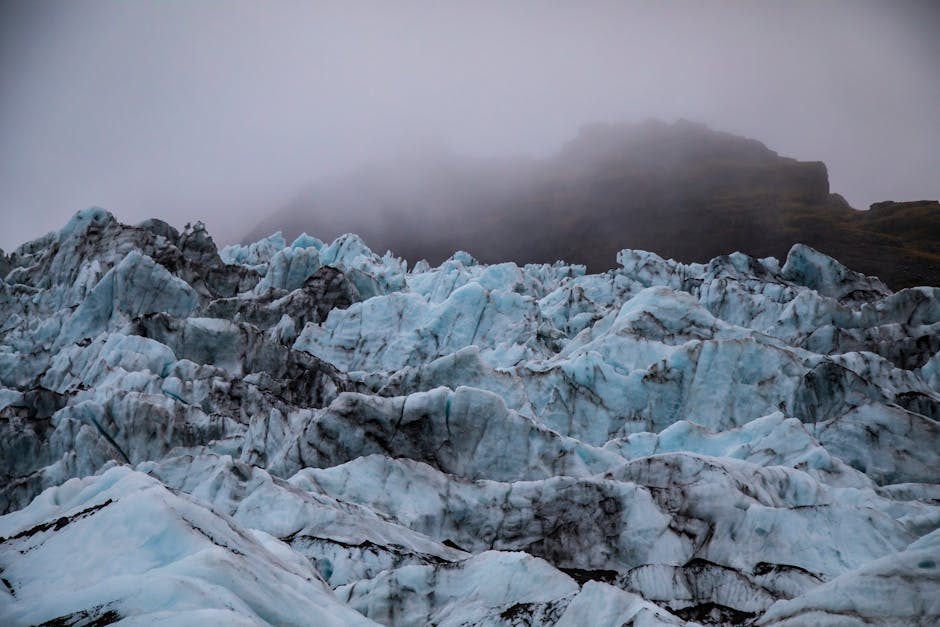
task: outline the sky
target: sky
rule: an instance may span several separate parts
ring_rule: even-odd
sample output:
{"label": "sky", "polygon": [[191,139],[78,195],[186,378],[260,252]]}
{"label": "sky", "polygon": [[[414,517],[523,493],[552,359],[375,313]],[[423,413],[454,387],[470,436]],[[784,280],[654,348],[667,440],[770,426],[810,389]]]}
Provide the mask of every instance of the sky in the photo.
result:
{"label": "sky", "polygon": [[586,123],[689,119],[760,140],[784,156],[827,162],[832,188],[859,209],[882,199],[940,198],[940,4],[934,0],[515,2],[322,2],[211,0],[196,2],[6,0],[0,4],[0,247],[8,251],[61,225],[79,208],[102,205],[128,224],[157,216],[178,227],[201,218],[219,243],[237,241],[267,214],[284,206],[305,186],[418,146],[436,145],[470,156],[549,156]]}

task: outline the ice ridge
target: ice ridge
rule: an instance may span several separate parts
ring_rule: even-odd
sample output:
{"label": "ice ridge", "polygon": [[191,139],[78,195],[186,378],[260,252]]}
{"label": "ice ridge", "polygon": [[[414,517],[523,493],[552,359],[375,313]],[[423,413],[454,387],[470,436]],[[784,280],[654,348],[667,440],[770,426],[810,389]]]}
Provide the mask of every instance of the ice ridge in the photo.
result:
{"label": "ice ridge", "polygon": [[620,252],[617,269],[593,276],[577,265],[484,265],[461,251],[437,267],[374,253],[354,234],[326,243],[306,234],[289,243],[280,235],[219,250],[200,222],[179,230],[157,219],[127,226],[97,207],[79,212],[63,227],[0,258],[0,589],[0,624],[245,625],[427,625],[936,624],[940,610],[940,288],[920,287],[895,292],[807,246],[795,245],[783,262],[736,253],[689,265],[635,249]]}

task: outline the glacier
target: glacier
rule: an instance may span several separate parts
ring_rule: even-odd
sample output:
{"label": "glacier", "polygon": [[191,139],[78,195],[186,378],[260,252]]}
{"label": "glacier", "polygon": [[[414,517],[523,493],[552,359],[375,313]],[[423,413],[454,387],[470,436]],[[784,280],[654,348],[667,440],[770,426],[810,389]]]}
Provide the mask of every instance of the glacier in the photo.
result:
{"label": "glacier", "polygon": [[907,625],[940,623],[940,288],[891,289],[804,245],[795,245],[784,261],[735,253],[703,263],[682,263],[633,249],[620,252],[616,269],[597,275],[571,264],[487,265],[460,251],[437,267],[374,253],[354,234],[327,243],[306,234],[289,243],[279,233],[255,243],[218,249],[201,222],[179,230],[157,219],[130,226],[95,208],[80,211],[62,228],[0,258],[0,611],[2,625],[683,625]]}

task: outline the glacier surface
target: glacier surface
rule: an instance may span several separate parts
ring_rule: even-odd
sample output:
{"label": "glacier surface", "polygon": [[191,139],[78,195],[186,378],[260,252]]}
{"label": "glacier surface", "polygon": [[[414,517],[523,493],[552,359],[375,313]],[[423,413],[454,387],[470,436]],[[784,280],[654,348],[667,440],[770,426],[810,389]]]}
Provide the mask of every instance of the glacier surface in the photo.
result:
{"label": "glacier surface", "polygon": [[619,268],[593,276],[577,265],[482,265],[461,251],[436,268],[376,254],[353,234],[329,243],[304,235],[289,243],[278,234],[251,245],[217,248],[201,223],[179,230],[158,220],[124,226],[100,208],[78,212],[64,227],[3,256],[0,307],[0,625],[69,625],[425,625],[938,624],[940,618],[940,288],[922,287],[894,292],[811,248],[797,244],[783,262],[734,254],[688,265],[631,249],[618,254]]}

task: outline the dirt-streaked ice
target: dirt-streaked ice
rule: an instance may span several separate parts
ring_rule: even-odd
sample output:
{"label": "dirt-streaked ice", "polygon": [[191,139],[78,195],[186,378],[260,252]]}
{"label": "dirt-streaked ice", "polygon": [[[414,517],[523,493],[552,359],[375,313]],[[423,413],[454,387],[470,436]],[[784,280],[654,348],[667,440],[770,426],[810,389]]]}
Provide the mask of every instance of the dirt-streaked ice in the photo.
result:
{"label": "dirt-streaked ice", "polygon": [[436,268],[376,254],[354,234],[326,243],[305,234],[289,244],[279,233],[254,244],[218,250],[200,222],[178,230],[156,219],[128,227],[102,209],[88,209],[61,228],[6,255],[0,290],[0,616],[2,625],[57,624],[418,625],[930,624],[940,622],[940,422],[940,288],[923,287],[895,292],[806,246],[795,246],[786,260],[756,259],[737,253],[690,265],[632,249],[620,252],[617,269],[591,276],[577,265],[484,265],[460,251]]}

